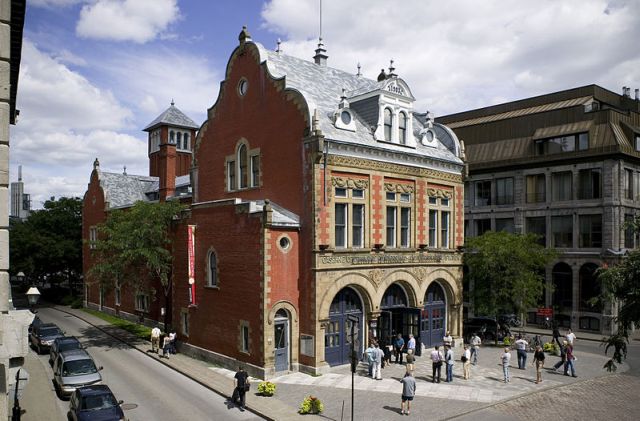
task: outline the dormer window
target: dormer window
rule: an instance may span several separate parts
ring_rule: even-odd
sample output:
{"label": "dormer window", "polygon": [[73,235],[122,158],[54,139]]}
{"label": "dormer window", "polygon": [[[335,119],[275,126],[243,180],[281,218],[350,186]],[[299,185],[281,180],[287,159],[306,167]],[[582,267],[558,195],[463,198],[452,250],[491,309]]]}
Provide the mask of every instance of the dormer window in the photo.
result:
{"label": "dormer window", "polygon": [[393,141],[392,140],[393,115],[391,109],[385,107],[384,112],[384,140],[389,142]]}
{"label": "dormer window", "polygon": [[399,143],[405,145],[407,144],[407,117],[406,113],[400,111],[399,116],[399,124],[398,129],[399,139]]}

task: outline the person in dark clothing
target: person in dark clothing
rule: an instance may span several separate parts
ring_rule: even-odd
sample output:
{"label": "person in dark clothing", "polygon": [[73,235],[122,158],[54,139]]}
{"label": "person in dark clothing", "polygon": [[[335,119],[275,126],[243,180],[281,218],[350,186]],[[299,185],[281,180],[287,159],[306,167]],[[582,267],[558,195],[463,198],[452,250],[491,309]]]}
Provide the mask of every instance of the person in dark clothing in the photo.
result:
{"label": "person in dark clothing", "polygon": [[559,340],[560,335],[558,322],[555,319],[552,323],[552,331],[553,341],[554,339],[557,343],[559,347],[563,347],[562,346]]}
{"label": "person in dark clothing", "polygon": [[566,351],[567,341],[563,341],[561,345],[560,346],[560,355],[561,359],[553,366],[553,370],[557,372],[559,368],[564,366],[566,362]]}
{"label": "person in dark clothing", "polygon": [[245,401],[246,387],[249,383],[248,377],[248,373],[240,366],[234,377],[234,386],[235,386],[232,398],[232,402],[238,405],[241,411],[244,411],[245,405]]}

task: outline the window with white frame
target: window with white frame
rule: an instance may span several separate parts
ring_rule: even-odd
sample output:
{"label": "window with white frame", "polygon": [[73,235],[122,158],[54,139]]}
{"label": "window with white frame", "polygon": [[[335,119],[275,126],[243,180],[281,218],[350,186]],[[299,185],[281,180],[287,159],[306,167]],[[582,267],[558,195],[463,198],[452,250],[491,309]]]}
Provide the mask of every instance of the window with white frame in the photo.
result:
{"label": "window with white frame", "polygon": [[137,311],[148,312],[150,307],[150,298],[148,294],[144,293],[140,293],[136,294],[135,304],[135,308]]}
{"label": "window with white frame", "polygon": [[411,246],[412,242],[412,219],[411,219],[413,204],[412,194],[407,192],[392,192],[386,191],[386,198],[387,203],[386,210],[386,246],[392,248],[396,247],[407,248]]}
{"label": "window with white frame", "polygon": [[407,114],[403,112],[399,113],[398,127],[399,143],[402,144],[407,144]]}
{"label": "window with white frame", "polygon": [[252,155],[250,160],[251,168],[251,187],[258,187],[260,182],[260,156],[258,155]]}
{"label": "window with white frame", "polygon": [[217,255],[214,250],[210,250],[208,254],[208,260],[207,258],[208,263],[207,270],[207,287],[218,287],[218,260]]}
{"label": "window with white frame", "polygon": [[365,196],[365,189],[341,187],[336,187],[334,191],[335,203],[334,228],[335,248],[361,248],[365,246],[365,238],[366,226],[365,215],[366,211]]}
{"label": "window with white frame", "polygon": [[89,230],[89,248],[92,249],[96,249],[97,245],[96,243],[97,241],[97,229],[95,226],[91,226]]}
{"label": "window with white frame", "polygon": [[232,191],[249,188],[259,187],[260,179],[260,160],[259,149],[251,150],[246,143],[240,143],[235,153],[226,157],[225,161],[226,163],[227,190]]}
{"label": "window with white frame", "polygon": [[231,161],[227,161],[227,187],[229,191],[237,190],[236,189],[235,163],[235,160],[229,160]]}
{"label": "window with white frame", "polygon": [[243,144],[239,146],[237,154],[237,159],[239,166],[239,188],[246,188],[248,185],[248,158],[247,149],[246,145]]}
{"label": "window with white frame", "polygon": [[390,142],[392,141],[393,115],[392,110],[389,108],[385,108],[383,112],[384,118],[384,140]]}

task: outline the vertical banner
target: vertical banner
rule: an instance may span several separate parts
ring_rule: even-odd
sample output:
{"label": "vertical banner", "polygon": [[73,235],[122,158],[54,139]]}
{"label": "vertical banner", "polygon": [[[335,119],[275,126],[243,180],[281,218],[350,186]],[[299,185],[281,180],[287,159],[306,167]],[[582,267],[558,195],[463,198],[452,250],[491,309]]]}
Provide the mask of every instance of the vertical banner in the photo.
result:
{"label": "vertical banner", "polygon": [[195,274],[195,235],[196,225],[188,225],[188,272],[189,294],[189,305],[196,305]]}

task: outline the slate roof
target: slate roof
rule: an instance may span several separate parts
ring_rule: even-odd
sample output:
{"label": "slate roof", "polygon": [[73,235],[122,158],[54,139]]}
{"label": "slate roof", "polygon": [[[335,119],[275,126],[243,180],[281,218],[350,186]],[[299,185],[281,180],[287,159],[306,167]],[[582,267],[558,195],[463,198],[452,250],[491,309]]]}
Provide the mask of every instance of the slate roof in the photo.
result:
{"label": "slate roof", "polygon": [[181,111],[172,103],[169,107],[154,120],[143,129],[145,131],[149,131],[158,126],[163,125],[169,125],[175,127],[194,129],[199,129],[199,125],[198,125]]}
{"label": "slate roof", "polygon": [[128,206],[133,204],[137,201],[149,201],[146,193],[158,190],[158,177],[153,177],[115,173],[109,173],[98,170],[98,176],[100,183],[105,195],[105,201],[109,203],[109,208],[116,208]]}
{"label": "slate roof", "polygon": [[[319,112],[319,126],[325,138],[336,141],[366,146],[376,149],[383,149],[404,154],[428,157],[457,164],[462,164],[462,160],[440,142],[435,148],[422,145],[417,139],[415,149],[400,145],[376,140],[370,128],[356,115],[355,122],[356,132],[336,128],[334,124],[333,115],[337,110],[344,88],[348,95],[354,96],[379,90],[384,84],[377,81],[305,60],[268,50],[258,43],[254,43],[259,50],[261,63],[265,61],[270,74],[275,78],[285,78],[286,88],[298,91],[304,96],[309,108],[309,121],[311,121],[315,110]],[[413,131],[416,138],[423,127],[423,122],[417,118],[414,112],[413,125]],[[451,139],[451,143],[458,142],[453,131],[442,130],[443,136],[453,136],[456,140]]]}

